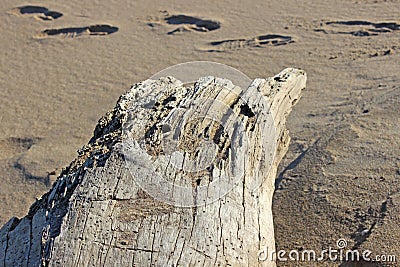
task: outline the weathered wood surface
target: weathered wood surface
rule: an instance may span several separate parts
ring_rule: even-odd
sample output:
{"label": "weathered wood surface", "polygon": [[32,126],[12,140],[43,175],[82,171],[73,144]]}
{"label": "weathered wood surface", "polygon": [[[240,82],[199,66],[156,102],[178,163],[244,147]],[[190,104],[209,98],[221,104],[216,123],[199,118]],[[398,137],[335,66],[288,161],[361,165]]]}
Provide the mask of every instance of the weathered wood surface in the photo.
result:
{"label": "weathered wood surface", "polygon": [[187,86],[171,77],[145,81],[134,85],[127,93],[120,98],[115,108],[100,119],[90,143],[79,151],[79,156],[61,174],[49,192],[32,205],[28,215],[22,219],[13,218],[0,229],[0,266],[259,266],[276,266],[272,261],[258,262],[257,252],[266,245],[271,251],[275,248],[273,223],[271,209],[277,166],[287,150],[289,138],[285,125],[286,118],[305,87],[306,75],[302,70],[286,69],[273,78],[254,80],[250,87],[243,91],[227,80],[211,77],[201,78],[195,85]]}

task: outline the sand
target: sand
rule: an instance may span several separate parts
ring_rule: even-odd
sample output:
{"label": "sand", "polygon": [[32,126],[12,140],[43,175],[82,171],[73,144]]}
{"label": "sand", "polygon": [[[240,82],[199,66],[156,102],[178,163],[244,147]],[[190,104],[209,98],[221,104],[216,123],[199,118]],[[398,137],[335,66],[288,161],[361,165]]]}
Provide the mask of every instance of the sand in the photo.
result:
{"label": "sand", "polygon": [[[289,66],[304,69],[308,75],[308,87],[287,121],[292,139],[289,151],[281,165],[274,200],[275,235],[278,249],[321,249],[335,246],[338,238],[346,238],[349,248],[370,249],[376,254],[396,254],[400,260],[400,212],[400,128],[399,124],[400,80],[400,2],[396,0],[270,1],[104,1],[57,1],[37,0],[33,2],[2,0],[0,4],[0,123],[0,224],[4,223],[12,216],[23,217],[32,202],[48,190],[57,173],[75,157],[77,149],[87,142],[99,118],[114,105],[119,95],[128,90],[131,84],[147,78],[169,66],[187,61],[206,60],[227,64],[254,78],[272,76]],[[309,263],[279,262],[281,266],[309,266]]]}

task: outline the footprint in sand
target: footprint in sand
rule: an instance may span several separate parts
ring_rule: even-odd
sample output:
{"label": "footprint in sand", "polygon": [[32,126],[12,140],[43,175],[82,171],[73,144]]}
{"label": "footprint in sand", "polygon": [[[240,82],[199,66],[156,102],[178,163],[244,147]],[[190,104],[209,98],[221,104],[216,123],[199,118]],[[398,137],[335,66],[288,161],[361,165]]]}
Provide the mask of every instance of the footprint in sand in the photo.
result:
{"label": "footprint in sand", "polygon": [[274,34],[268,34],[266,35],[262,35],[254,37],[250,39],[232,39],[228,40],[216,41],[208,43],[207,47],[201,49],[199,50],[210,52],[222,52],[232,50],[237,50],[247,48],[260,48],[268,46],[276,46],[285,45],[295,42],[291,36],[285,36]]}
{"label": "footprint in sand", "polygon": [[114,26],[103,24],[102,25],[98,24],[99,25],[94,25],[83,27],[73,27],[54,29],[48,29],[44,30],[37,35],[38,38],[57,37],[71,37],[71,38],[83,36],[102,36],[110,34],[117,32],[119,28]]}
{"label": "footprint in sand", "polygon": [[354,21],[333,21],[325,22],[322,28],[315,29],[315,31],[320,32],[327,34],[347,34],[360,37],[367,36],[375,36],[382,33],[387,33],[395,31],[400,30],[400,24],[393,22],[382,22],[376,23],[365,21],[352,20]]}
{"label": "footprint in sand", "polygon": [[158,17],[149,17],[147,25],[151,27],[155,27],[158,25],[163,25],[172,29],[168,31],[168,34],[174,34],[182,32],[194,32],[192,31],[201,32],[207,32],[216,30],[221,27],[221,23],[215,20],[203,19],[191,16],[181,14],[177,15],[171,15],[166,12],[162,12],[162,15]]}
{"label": "footprint in sand", "polygon": [[35,172],[34,168],[37,163],[35,161],[35,156],[29,155],[35,145],[39,144],[42,140],[42,138],[36,137],[8,137],[10,138],[0,139],[0,161],[7,161],[12,164],[12,167],[21,173],[22,177],[23,177],[27,180],[35,180],[43,183],[47,186],[49,186],[51,181],[54,181],[57,175],[61,171],[56,169],[50,172],[47,172],[47,175],[36,175],[41,172]]}
{"label": "footprint in sand", "polygon": [[0,149],[1,151],[0,156],[0,160],[12,158],[15,156],[19,155],[29,150],[34,144],[38,143],[41,139],[39,138],[25,138],[11,137],[1,140],[0,141]]}
{"label": "footprint in sand", "polygon": [[[101,36],[111,34],[116,32],[120,29],[117,27],[104,24],[99,24],[82,27],[71,27],[55,29],[45,29],[35,36],[39,38],[56,37],[69,37],[90,36],[99,35]],[[11,10],[10,13],[16,15],[33,15],[36,19],[45,20],[54,20],[60,18],[63,14],[56,11],[52,11],[45,7],[39,6],[34,6],[28,5],[26,6],[18,7]]]}
{"label": "footprint in sand", "polygon": [[60,18],[63,14],[59,12],[55,11],[48,10],[48,8],[39,6],[32,6],[28,5],[28,6],[17,7],[9,12],[16,15],[33,15],[36,19],[45,20],[52,20]]}

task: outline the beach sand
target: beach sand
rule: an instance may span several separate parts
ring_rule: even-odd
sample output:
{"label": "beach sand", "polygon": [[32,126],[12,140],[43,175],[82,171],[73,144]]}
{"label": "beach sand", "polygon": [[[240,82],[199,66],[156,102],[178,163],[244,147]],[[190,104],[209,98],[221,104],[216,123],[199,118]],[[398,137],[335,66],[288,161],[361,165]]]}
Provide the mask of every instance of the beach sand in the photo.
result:
{"label": "beach sand", "polygon": [[[376,254],[395,254],[400,261],[400,128],[399,124],[400,104],[400,0],[268,1],[121,1],[64,1],[36,0],[32,2],[1,0],[0,5],[0,108],[0,223],[4,224],[12,216],[23,217],[32,202],[49,189],[57,175],[75,156],[78,149],[88,141],[98,120],[133,83],[143,80],[171,65],[196,60],[220,62],[236,68],[252,78],[273,76],[286,67],[304,68],[308,76],[307,87],[302,98],[288,118],[288,127],[292,139],[289,150],[280,167],[273,206],[277,249],[316,250],[335,248],[339,237],[347,240],[347,248],[372,251]],[[279,262],[278,266],[311,266],[306,262]],[[315,266],[333,266],[339,263],[325,262]]]}

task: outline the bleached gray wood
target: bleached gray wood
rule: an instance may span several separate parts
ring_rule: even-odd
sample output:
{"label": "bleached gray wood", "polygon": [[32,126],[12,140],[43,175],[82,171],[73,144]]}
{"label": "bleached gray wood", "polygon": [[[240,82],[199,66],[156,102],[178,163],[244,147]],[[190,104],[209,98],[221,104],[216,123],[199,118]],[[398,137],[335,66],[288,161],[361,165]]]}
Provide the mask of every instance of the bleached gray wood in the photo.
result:
{"label": "bleached gray wood", "polygon": [[[51,190],[32,206],[28,215],[21,220],[13,219],[0,230],[0,266],[248,266],[276,266],[273,261],[259,262],[257,252],[266,246],[271,250],[275,249],[273,221],[271,208],[277,167],[288,147],[289,136],[285,126],[287,116],[305,88],[306,76],[302,70],[286,69],[276,76],[268,79],[257,79],[243,92],[227,80],[213,77],[202,78],[193,86],[187,86],[171,77],[145,81],[134,85],[127,93],[120,98],[115,108],[100,119],[90,143],[79,151],[79,156],[63,171]],[[184,116],[187,123],[199,112],[206,109],[222,118],[232,136],[228,138],[215,132],[218,126],[208,119],[197,120],[191,125],[181,127],[178,148],[187,152],[181,160],[168,145],[162,143],[162,137],[166,130],[163,124],[178,128]],[[162,197],[168,200],[181,193],[175,186],[165,194],[153,195],[142,188],[140,182],[156,181],[152,168],[175,185],[182,185],[193,189],[193,196],[187,202],[187,208],[164,203]],[[220,186],[231,186],[232,190],[215,201],[198,207],[191,204],[202,204],[201,188],[234,172],[241,174],[239,184],[229,180]],[[172,163],[180,163],[186,170],[207,164],[216,149],[220,152],[213,160],[211,169],[187,171],[178,170]],[[133,155],[126,155],[126,141],[127,136],[136,142]],[[199,131],[209,136],[211,143],[198,136]],[[233,115],[224,117],[226,107],[230,107]],[[276,135],[269,133],[271,123],[273,123]],[[274,151],[266,151],[266,147],[274,147]],[[195,145],[202,142],[200,149]]]}

